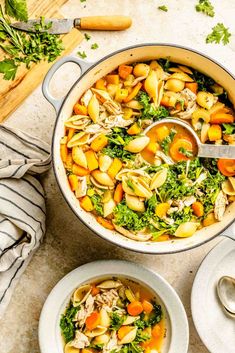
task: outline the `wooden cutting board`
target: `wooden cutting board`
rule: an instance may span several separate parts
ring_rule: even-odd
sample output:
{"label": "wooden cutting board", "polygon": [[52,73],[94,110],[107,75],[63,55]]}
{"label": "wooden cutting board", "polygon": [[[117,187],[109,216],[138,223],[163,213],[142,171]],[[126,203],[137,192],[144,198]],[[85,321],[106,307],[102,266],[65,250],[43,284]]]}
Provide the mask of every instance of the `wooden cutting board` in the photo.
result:
{"label": "wooden cutting board", "polygon": [[[0,75],[0,122],[7,118],[24,100],[42,81],[51,65],[54,63],[42,62],[34,66],[33,64],[29,70],[26,70],[23,64],[18,70],[15,80],[11,81],[6,81]],[[59,12],[60,7],[68,0],[27,0],[29,16],[31,18],[36,18],[42,16],[50,18],[51,17],[62,17]],[[83,35],[76,29],[74,29],[70,32],[62,37],[63,45],[65,49],[62,54],[63,56],[71,52],[83,39]],[[0,49],[0,60],[3,60],[5,56],[3,51]],[[4,0],[0,0],[0,4],[4,7]]]}

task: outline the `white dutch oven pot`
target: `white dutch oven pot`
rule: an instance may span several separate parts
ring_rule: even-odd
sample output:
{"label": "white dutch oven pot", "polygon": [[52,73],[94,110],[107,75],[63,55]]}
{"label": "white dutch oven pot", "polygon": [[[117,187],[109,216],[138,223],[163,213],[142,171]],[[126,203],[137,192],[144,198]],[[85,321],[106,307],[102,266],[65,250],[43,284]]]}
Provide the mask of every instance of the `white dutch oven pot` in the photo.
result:
{"label": "white dutch oven pot", "polygon": [[[52,149],[54,170],[57,182],[66,201],[78,218],[88,227],[98,235],[107,240],[122,247],[139,252],[155,254],[173,253],[181,251],[188,250],[203,244],[220,234],[231,238],[235,240],[235,224],[232,224],[235,218],[235,201],[228,207],[222,221],[201,229],[190,238],[176,239],[163,242],[142,242],[134,241],[123,236],[115,231],[111,231],[103,227],[97,222],[92,214],[86,212],[80,207],[79,203],[74,194],[70,189],[63,164],[60,155],[60,140],[64,135],[64,123],[66,119],[72,115],[74,105],[85,91],[91,87],[98,79],[104,76],[116,68],[121,64],[169,57],[171,61],[192,67],[210,76],[227,90],[231,101],[235,104],[235,77],[217,62],[201,53],[185,47],[167,44],[145,44],[126,48],[111,54],[94,64],[88,63],[75,57],[65,57],[54,64],[47,74],[43,83],[42,91],[45,97],[54,107],[57,113],[53,137]],[[55,99],[49,92],[49,85],[52,77],[59,67],[68,62],[72,62],[78,64],[81,70],[81,75],[65,97],[59,100]]]}

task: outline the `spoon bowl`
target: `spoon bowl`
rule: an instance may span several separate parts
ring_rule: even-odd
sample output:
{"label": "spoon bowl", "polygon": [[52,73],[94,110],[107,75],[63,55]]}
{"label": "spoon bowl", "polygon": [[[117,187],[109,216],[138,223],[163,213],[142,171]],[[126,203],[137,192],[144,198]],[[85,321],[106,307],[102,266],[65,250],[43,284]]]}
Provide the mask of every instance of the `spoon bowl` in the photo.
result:
{"label": "spoon bowl", "polygon": [[200,140],[197,134],[190,124],[182,120],[177,118],[173,118],[169,117],[170,118],[165,118],[154,123],[147,127],[144,132],[145,134],[151,130],[154,127],[161,124],[172,123],[176,125],[179,125],[185,128],[192,136],[197,146],[197,157],[212,158],[213,158],[235,159],[235,146],[227,145],[225,145],[203,144]]}
{"label": "spoon bowl", "polygon": [[235,318],[235,278],[228,276],[224,276],[222,277],[221,277],[217,284],[217,293],[221,303],[226,311],[227,314],[234,318]]}

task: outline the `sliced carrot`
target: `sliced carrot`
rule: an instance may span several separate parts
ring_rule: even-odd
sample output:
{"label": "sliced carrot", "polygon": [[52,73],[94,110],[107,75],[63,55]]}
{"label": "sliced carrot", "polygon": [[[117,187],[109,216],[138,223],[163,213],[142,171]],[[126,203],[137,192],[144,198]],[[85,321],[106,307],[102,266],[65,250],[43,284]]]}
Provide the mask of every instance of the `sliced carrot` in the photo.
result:
{"label": "sliced carrot", "polygon": [[76,103],[73,108],[74,113],[77,115],[87,115],[87,108],[85,106],[78,103]]}
{"label": "sliced carrot", "polygon": [[235,159],[219,159],[217,163],[218,168],[222,174],[229,177],[230,176],[235,176]]}
{"label": "sliced carrot", "polygon": [[116,188],[114,194],[114,200],[116,203],[120,203],[122,201],[123,197],[123,190],[122,185],[123,184],[119,183]]}
{"label": "sliced carrot", "polygon": [[132,90],[127,97],[123,99],[123,102],[127,103],[127,102],[131,101],[135,96],[136,98],[136,96],[140,90],[142,86],[142,84],[143,83],[139,82],[135,85],[137,86],[134,86]]}
{"label": "sliced carrot", "polygon": [[86,159],[87,161],[88,168],[91,172],[92,171],[98,168],[99,167],[95,152],[93,150],[89,150],[85,152]]}
{"label": "sliced carrot", "polygon": [[106,84],[107,84],[105,80],[106,79],[100,78],[102,79],[97,80],[95,85],[96,89],[105,90],[106,90]]}
{"label": "sliced carrot", "polygon": [[156,239],[157,242],[168,241],[170,238],[170,236],[166,234],[164,234],[160,236]]}
{"label": "sliced carrot", "polygon": [[103,134],[101,134],[95,138],[92,142],[90,146],[93,151],[97,152],[103,149],[108,143],[108,138]]}
{"label": "sliced carrot", "polygon": [[192,204],[192,208],[194,213],[197,217],[202,217],[204,214],[204,208],[203,204],[199,201],[197,201]]}
{"label": "sliced carrot", "polygon": [[99,325],[100,321],[100,314],[98,312],[94,311],[93,311],[90,316],[88,316],[85,322],[86,326],[87,329],[91,331],[92,330],[93,330]]}
{"label": "sliced carrot", "polygon": [[143,151],[146,152],[153,154],[155,154],[157,150],[159,150],[160,147],[158,143],[153,141],[150,141],[148,145],[147,145]]}
{"label": "sliced carrot", "polygon": [[186,156],[181,152],[180,151],[181,148],[187,151],[192,152],[193,152],[193,149],[192,144],[189,140],[185,139],[178,139],[172,143],[169,150],[170,154],[174,161],[185,161],[190,159],[190,158]]}
{"label": "sliced carrot", "polygon": [[68,149],[66,144],[60,144],[60,152],[61,158],[64,163],[66,163],[67,158],[68,154]]}
{"label": "sliced carrot", "polygon": [[119,171],[120,171],[122,167],[122,163],[118,158],[114,158],[113,162],[112,163],[107,172],[108,174],[111,178],[115,178],[115,177]]}
{"label": "sliced carrot", "polygon": [[69,142],[73,136],[75,131],[75,129],[71,128],[69,128],[68,131],[67,142]]}
{"label": "sliced carrot", "polygon": [[189,89],[195,94],[197,94],[198,90],[198,83],[196,82],[186,82],[185,85],[185,87]]}
{"label": "sliced carrot", "polygon": [[76,175],[72,174],[71,173],[68,177],[70,185],[72,191],[75,191],[77,188],[79,184],[78,179],[78,177]]}
{"label": "sliced carrot", "polygon": [[118,332],[118,336],[119,340],[121,340],[134,328],[130,326],[123,326],[119,328]]}
{"label": "sliced carrot", "polygon": [[135,300],[135,301],[132,302],[128,304],[127,308],[128,314],[132,316],[136,316],[142,313],[143,311],[143,307],[140,301]]}
{"label": "sliced carrot", "polygon": [[153,305],[148,301],[147,300],[143,300],[142,304],[143,308],[143,309],[147,314],[151,313],[153,309]]}
{"label": "sliced carrot", "polygon": [[79,200],[80,204],[80,205],[85,211],[89,212],[93,211],[94,207],[90,198],[88,197],[90,196],[85,195],[87,196],[85,196]]}
{"label": "sliced carrot", "polygon": [[100,216],[99,215],[96,219],[98,223],[102,225],[105,228],[111,230],[115,229],[114,228],[113,224],[111,222]]}
{"label": "sliced carrot", "polygon": [[110,74],[106,76],[106,79],[109,84],[113,84],[118,85],[119,83],[119,76],[114,74]]}
{"label": "sliced carrot", "polygon": [[78,165],[74,163],[72,167],[72,170],[73,174],[80,176],[85,176],[89,174],[90,172],[89,170]]}
{"label": "sliced carrot", "polygon": [[141,130],[140,126],[136,123],[134,123],[127,131],[128,134],[131,135],[135,135],[140,133],[141,131]]}
{"label": "sliced carrot", "polygon": [[120,77],[125,80],[127,77],[127,76],[131,74],[133,70],[133,67],[128,65],[123,65],[125,64],[121,65],[118,68],[118,72]]}
{"label": "sliced carrot", "polygon": [[91,290],[91,294],[92,296],[96,296],[100,291],[100,289],[94,285],[93,285]]}
{"label": "sliced carrot", "polygon": [[153,327],[152,332],[152,336],[155,338],[159,338],[161,335],[161,328],[159,324],[157,324]]}
{"label": "sliced carrot", "polygon": [[208,130],[208,137],[211,142],[214,142],[221,139],[222,137],[222,130],[220,126],[221,125],[219,125],[213,124],[215,125],[211,125]]}
{"label": "sliced carrot", "polygon": [[225,109],[222,109],[218,111],[212,114],[211,113],[210,119],[210,123],[213,124],[234,123],[234,116],[225,112]]}

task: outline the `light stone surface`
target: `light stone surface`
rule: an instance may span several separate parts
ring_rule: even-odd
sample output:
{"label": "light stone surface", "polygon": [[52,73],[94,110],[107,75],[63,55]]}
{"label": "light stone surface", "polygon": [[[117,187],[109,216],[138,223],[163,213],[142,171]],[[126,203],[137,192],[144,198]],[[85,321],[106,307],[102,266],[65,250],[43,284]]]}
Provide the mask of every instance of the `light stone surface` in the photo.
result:
{"label": "light stone surface", "polygon": [[[191,286],[197,270],[202,260],[208,252],[220,239],[215,240],[194,250],[179,254],[156,256],[144,255],[131,252],[112,245],[96,236],[82,224],[71,211],[63,199],[58,189],[52,170],[43,179],[47,200],[47,231],[44,242],[33,258],[25,272],[18,283],[9,306],[0,322],[0,353],[39,353],[37,333],[40,312],[46,298],[53,287],[64,275],[79,265],[99,259],[126,259],[143,264],[164,276],[175,289],[182,300],[187,312],[190,326],[190,340],[189,353],[204,353],[208,352],[200,340],[196,332],[191,318],[190,303]],[[217,22],[222,22],[235,34],[235,2],[231,0],[214,0],[216,15],[214,19],[198,13],[194,10],[195,0],[167,0],[161,1],[145,0],[88,0],[82,3],[78,0],[71,0],[62,9],[64,16],[70,17],[87,15],[120,14],[130,15],[133,19],[133,27],[125,32],[103,33],[93,32],[91,40],[82,42],[75,52],[85,50],[89,61],[95,61],[112,52],[125,46],[149,42],[161,42],[181,44],[200,50],[216,59],[230,70],[235,73],[235,66],[234,53],[235,47],[234,36],[228,46],[205,44],[205,37]],[[39,86],[8,120],[6,124],[19,128],[43,139],[50,143],[55,116],[55,112],[51,106],[43,97]],[[60,69],[52,85],[52,90],[56,95],[61,94],[70,86],[72,81],[78,77],[78,72],[74,65]],[[158,5],[167,5],[169,9],[167,13],[157,10]],[[91,43],[99,43],[99,47],[96,51],[90,49]]]}

